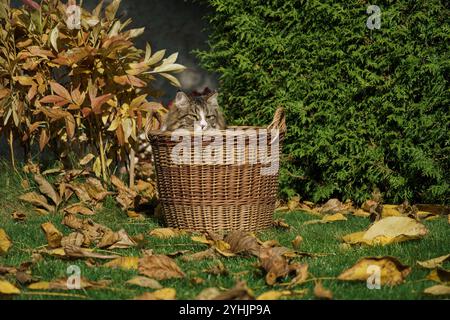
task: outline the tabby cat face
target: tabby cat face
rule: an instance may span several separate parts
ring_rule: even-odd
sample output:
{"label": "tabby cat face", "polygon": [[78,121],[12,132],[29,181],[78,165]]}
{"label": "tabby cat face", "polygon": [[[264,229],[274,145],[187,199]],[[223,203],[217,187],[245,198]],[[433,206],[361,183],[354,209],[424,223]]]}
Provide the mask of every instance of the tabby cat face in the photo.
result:
{"label": "tabby cat face", "polygon": [[178,92],[175,99],[174,105],[168,114],[165,122],[162,128],[162,131],[173,131],[177,129],[185,129],[197,131],[201,131],[215,129],[222,130],[226,128],[224,119],[222,113],[220,112],[217,100],[217,93],[211,94],[213,95],[192,97],[182,92]]}

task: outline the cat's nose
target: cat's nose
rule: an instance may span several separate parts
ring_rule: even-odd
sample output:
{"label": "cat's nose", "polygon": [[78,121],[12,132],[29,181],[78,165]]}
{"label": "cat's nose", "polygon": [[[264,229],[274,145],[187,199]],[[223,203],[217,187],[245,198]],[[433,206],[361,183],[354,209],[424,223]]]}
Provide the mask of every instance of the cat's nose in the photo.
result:
{"label": "cat's nose", "polygon": [[207,122],[203,120],[201,121],[200,122],[200,126],[202,130],[206,128],[207,126]]}

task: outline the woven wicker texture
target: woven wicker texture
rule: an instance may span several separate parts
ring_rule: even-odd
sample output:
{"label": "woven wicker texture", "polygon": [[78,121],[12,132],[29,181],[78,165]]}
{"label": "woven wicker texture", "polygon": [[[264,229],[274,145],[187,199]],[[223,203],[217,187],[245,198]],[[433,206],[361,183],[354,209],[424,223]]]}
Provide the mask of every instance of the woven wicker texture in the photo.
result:
{"label": "woven wicker texture", "polygon": [[[177,228],[204,231],[226,231],[235,230],[258,231],[272,226],[278,187],[278,165],[272,168],[270,163],[261,163],[254,152],[250,139],[240,140],[245,142],[244,148],[238,142],[238,138],[232,140],[233,143],[225,144],[227,131],[220,131],[224,141],[223,146],[216,149],[212,154],[218,153],[225,156],[222,163],[200,161],[192,146],[183,161],[179,163],[173,159],[173,149],[180,141],[172,141],[170,132],[149,132],[148,137],[152,146],[152,151],[154,159],[158,192],[161,203],[163,216],[168,226]],[[272,156],[271,145],[276,137],[271,137],[270,130],[265,140],[268,158]],[[250,129],[257,133],[260,128],[248,127],[233,127],[229,129],[241,129],[235,136],[245,135]],[[202,153],[210,143],[204,140],[201,144]],[[275,124],[279,128],[285,128],[284,117],[280,123]],[[279,141],[280,150],[284,132],[280,132]],[[193,147],[195,136],[191,132],[190,140]],[[261,173],[263,168],[267,168],[265,174]],[[235,160],[241,158],[241,163]]]}

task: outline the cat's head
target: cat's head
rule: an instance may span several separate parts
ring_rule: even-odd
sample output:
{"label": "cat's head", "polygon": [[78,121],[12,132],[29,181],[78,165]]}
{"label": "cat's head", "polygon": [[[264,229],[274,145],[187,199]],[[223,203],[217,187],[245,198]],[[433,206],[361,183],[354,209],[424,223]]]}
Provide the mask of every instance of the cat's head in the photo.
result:
{"label": "cat's head", "polygon": [[197,131],[201,131],[215,129],[225,129],[225,122],[217,101],[217,91],[211,94],[198,96],[190,96],[185,93],[180,91],[177,94],[171,110],[168,115],[164,129],[170,131],[178,129],[185,129]]}

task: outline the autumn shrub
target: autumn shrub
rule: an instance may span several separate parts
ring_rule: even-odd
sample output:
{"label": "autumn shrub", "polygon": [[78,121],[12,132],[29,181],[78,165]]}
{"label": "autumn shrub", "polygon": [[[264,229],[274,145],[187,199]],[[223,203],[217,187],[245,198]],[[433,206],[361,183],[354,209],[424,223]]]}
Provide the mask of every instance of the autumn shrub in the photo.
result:
{"label": "autumn shrub", "polygon": [[182,71],[184,67],[176,63],[177,53],[165,57],[165,49],[152,53],[149,44],[144,51],[135,47],[133,40],[144,32],[143,28],[129,29],[130,19],[122,21],[115,17],[121,0],[114,0],[103,9],[102,2],[91,12],[58,0],[43,1],[37,10],[26,8],[12,8],[8,0],[0,0],[0,132],[6,135],[11,146],[16,139],[27,147],[38,144],[41,151],[48,148],[56,152],[59,158],[64,158],[71,152],[75,154],[78,160],[84,158],[84,164],[91,158],[96,174],[106,179],[117,164],[126,160],[131,150],[136,149],[139,132],[145,124],[156,125],[165,111],[161,104],[151,100],[158,97],[160,93],[152,84],[156,76],[162,76],[178,87],[180,82],[171,74]]}
{"label": "autumn shrub", "polygon": [[374,3],[381,8],[381,24],[379,29],[367,27],[369,1],[359,0],[260,1],[256,0],[210,0],[210,49],[198,53],[204,67],[219,74],[220,80],[221,101],[229,118],[237,124],[269,124],[277,105],[286,107],[288,129],[281,178],[282,194],[288,197],[298,192],[303,198],[318,201],[333,197],[362,201],[368,198],[375,187],[380,189],[386,201],[450,202],[450,142],[449,123],[450,90],[448,85],[450,72],[450,44],[449,8],[445,1],[431,0],[412,1],[404,0],[397,1],[381,0]]}

